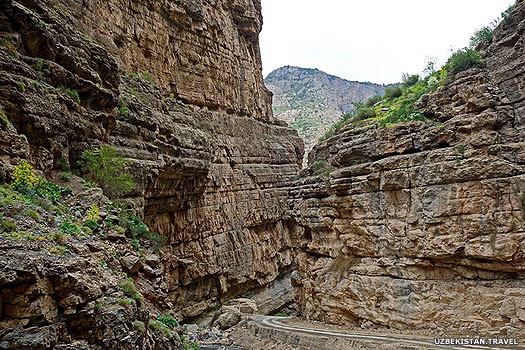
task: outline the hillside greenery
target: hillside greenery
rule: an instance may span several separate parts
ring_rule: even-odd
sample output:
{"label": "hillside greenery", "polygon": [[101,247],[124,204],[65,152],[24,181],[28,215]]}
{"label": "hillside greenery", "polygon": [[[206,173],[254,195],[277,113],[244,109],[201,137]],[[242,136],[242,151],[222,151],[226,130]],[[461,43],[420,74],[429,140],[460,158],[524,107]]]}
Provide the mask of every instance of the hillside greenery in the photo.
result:
{"label": "hillside greenery", "polygon": [[403,74],[402,83],[387,87],[384,94],[371,97],[365,102],[354,103],[355,109],[350,113],[343,114],[340,120],[331,127],[320,140],[326,139],[332,136],[346,124],[369,120],[376,120],[380,126],[385,127],[400,123],[414,121],[432,121],[419,112],[415,106],[416,102],[420,100],[422,96],[433,92],[446,84],[449,76],[460,72],[480,64],[483,60],[482,55],[478,50],[482,47],[490,44],[494,37],[494,31],[498,24],[511,13],[516,5],[512,5],[502,13],[501,17],[475,32],[470,39],[470,46],[454,51],[443,67],[436,71],[434,62],[428,63],[427,76],[423,78],[416,74]]}

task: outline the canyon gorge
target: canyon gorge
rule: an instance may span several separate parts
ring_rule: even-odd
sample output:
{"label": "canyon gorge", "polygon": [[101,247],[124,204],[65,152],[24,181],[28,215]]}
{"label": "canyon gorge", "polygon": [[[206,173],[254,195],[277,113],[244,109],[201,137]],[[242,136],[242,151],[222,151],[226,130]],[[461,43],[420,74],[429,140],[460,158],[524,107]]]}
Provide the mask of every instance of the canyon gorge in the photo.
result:
{"label": "canyon gorge", "polygon": [[[106,0],[3,0],[0,9],[0,182],[12,183],[14,169],[26,160],[41,177],[74,189],[59,210],[81,219],[88,208],[101,208],[99,234],[68,238],[64,244],[54,245],[58,238],[34,238],[4,227],[0,241],[0,349],[183,349],[185,340],[157,325],[165,313],[184,323],[199,320],[238,296],[254,299],[260,314],[273,314],[292,304],[305,319],[372,329],[423,330],[438,334],[454,332],[525,338],[525,68],[525,3],[520,2],[495,31],[493,42],[482,47],[483,63],[449,76],[443,86],[421,98],[415,106],[427,119],[385,126],[373,119],[350,122],[315,146],[308,156],[308,166],[302,170],[304,144],[297,132],[272,114],[272,93],[264,86],[258,37],[262,27],[261,0]],[[83,152],[109,145],[127,160],[135,186],[113,206],[98,187],[88,185],[78,176]],[[13,200],[3,187],[0,222],[9,217],[28,229],[63,226],[56,208],[26,220],[28,197]],[[160,250],[133,239],[120,213],[129,209],[166,242]],[[70,166],[74,175],[63,175]]]}

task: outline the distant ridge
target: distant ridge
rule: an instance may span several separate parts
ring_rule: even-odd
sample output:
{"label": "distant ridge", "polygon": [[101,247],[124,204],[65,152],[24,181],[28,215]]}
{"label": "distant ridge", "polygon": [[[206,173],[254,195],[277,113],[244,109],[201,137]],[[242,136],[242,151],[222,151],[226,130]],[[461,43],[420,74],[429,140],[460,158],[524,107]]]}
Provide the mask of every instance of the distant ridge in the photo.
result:
{"label": "distant ridge", "polygon": [[304,68],[292,66],[284,66],[273,71],[265,78],[265,84],[273,93],[273,112],[276,117],[285,121],[293,128],[297,130],[305,143],[305,157],[319,139],[329,128],[333,124],[338,121],[342,114],[350,112],[353,108],[352,102],[367,100],[371,96],[383,93],[385,86],[368,82],[349,81],[316,69]]}

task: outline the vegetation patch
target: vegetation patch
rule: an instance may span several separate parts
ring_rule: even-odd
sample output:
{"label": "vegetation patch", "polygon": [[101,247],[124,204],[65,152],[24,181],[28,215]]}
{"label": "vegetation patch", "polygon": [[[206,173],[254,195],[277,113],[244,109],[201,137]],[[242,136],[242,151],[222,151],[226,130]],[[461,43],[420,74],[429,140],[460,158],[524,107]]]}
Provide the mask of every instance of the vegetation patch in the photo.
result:
{"label": "vegetation patch", "polygon": [[1,105],[0,107],[0,123],[5,126],[7,127],[7,126],[11,125],[11,124],[8,118]]}
{"label": "vegetation patch", "polygon": [[[147,226],[140,217],[122,211],[120,217],[120,221],[129,232],[133,238],[137,238],[144,239],[151,242],[153,249],[157,250],[163,247],[167,242],[167,237],[162,236],[156,233],[151,232]],[[140,248],[140,244],[138,247]]]}
{"label": "vegetation patch", "polygon": [[498,19],[476,31],[470,39],[470,46],[453,52],[445,65],[438,71],[434,70],[435,62],[430,61],[425,69],[426,77],[422,78],[416,74],[403,74],[402,83],[386,87],[384,95],[377,95],[372,97],[364,103],[354,103],[355,109],[350,113],[344,114],[339,121],[332,126],[320,140],[321,141],[331,137],[345,125],[365,120],[376,120],[379,125],[384,127],[404,122],[417,121],[432,122],[418,111],[414,104],[421,99],[421,97],[434,91],[445,85],[450,74],[455,74],[480,64],[483,60],[478,48],[491,43],[494,37],[494,30],[498,24],[514,10],[515,5],[511,5]]}
{"label": "vegetation patch", "polygon": [[73,89],[66,88],[65,90],[64,90],[67,96],[68,96],[74,101],[78,104],[80,104],[80,98],[77,90]]}
{"label": "vegetation patch", "polygon": [[151,319],[149,319],[148,324],[149,328],[153,331],[160,334],[163,334],[166,338],[171,339],[172,335],[168,327],[167,327],[161,322],[157,320]]}
{"label": "vegetation patch", "polygon": [[116,149],[108,145],[104,145],[99,150],[93,149],[87,150],[83,152],[80,163],[82,170],[88,178],[100,186],[108,196],[122,196],[127,194],[132,191],[135,186],[132,175],[126,170],[131,163],[116,153]]}
{"label": "vegetation patch", "polygon": [[465,48],[454,52],[447,62],[446,67],[447,71],[452,73],[456,73],[467,69],[479,64],[482,60],[481,54],[477,51],[473,49],[469,48]]}
{"label": "vegetation patch", "polygon": [[142,296],[135,288],[133,280],[131,278],[121,283],[120,286],[121,291],[128,297],[132,299],[137,302],[143,301],[142,300]]}
{"label": "vegetation patch", "polygon": [[167,315],[157,317],[158,320],[168,327],[172,329],[179,326],[179,324],[172,316],[167,314]]}
{"label": "vegetation patch", "polygon": [[65,233],[63,234],[68,234],[72,236],[76,236],[82,233],[82,231],[79,226],[72,222],[68,219],[65,219],[60,225],[59,227],[61,232]]}
{"label": "vegetation patch", "polygon": [[30,209],[29,208],[26,212],[26,215],[32,218],[34,221],[39,222],[41,221],[41,217],[39,213],[37,211]]}
{"label": "vegetation patch", "polygon": [[122,117],[126,118],[128,117],[130,112],[128,107],[127,104],[123,104],[119,109],[120,114]]}
{"label": "vegetation patch", "polygon": [[200,348],[200,346],[196,343],[192,342],[188,342],[183,344],[183,349],[186,350],[199,350]]}

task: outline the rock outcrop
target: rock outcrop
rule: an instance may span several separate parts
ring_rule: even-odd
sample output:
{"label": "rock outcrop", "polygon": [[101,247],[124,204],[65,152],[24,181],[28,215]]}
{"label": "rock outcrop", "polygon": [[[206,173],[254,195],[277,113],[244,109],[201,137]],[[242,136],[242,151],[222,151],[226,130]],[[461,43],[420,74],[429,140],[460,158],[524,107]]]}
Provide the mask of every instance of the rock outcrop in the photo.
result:
{"label": "rock outcrop", "polygon": [[[205,1],[184,0],[154,2],[146,1],[47,1],[6,0],[0,4],[0,102],[2,117],[0,128],[0,180],[8,181],[12,167],[25,158],[46,175],[68,163],[74,168],[83,150],[109,143],[131,162],[136,187],[126,201],[141,213],[149,228],[170,239],[161,253],[166,284],[166,297],[181,320],[194,317],[224,300],[270,283],[292,265],[291,243],[286,218],[288,184],[302,166],[303,146],[296,132],[272,117],[269,93],[263,85],[258,42],[262,21],[259,0]],[[134,261],[124,261],[131,271],[136,268]]]}
{"label": "rock outcrop", "polygon": [[316,146],[310,155],[310,163],[325,164],[325,174],[314,176],[312,167],[306,170],[291,192],[291,207],[296,224],[295,233],[300,252],[297,257],[299,275],[292,281],[296,288],[296,302],[306,317],[333,323],[348,323],[369,327],[388,327],[400,329],[425,329],[435,333],[448,332],[482,335],[504,335],[523,339],[525,327],[525,153],[525,99],[524,82],[525,5],[523,1],[496,30],[493,42],[484,52],[484,64],[451,76],[445,86],[420,101],[418,107],[433,123],[415,122],[383,127],[372,121],[349,123],[333,137]]}

